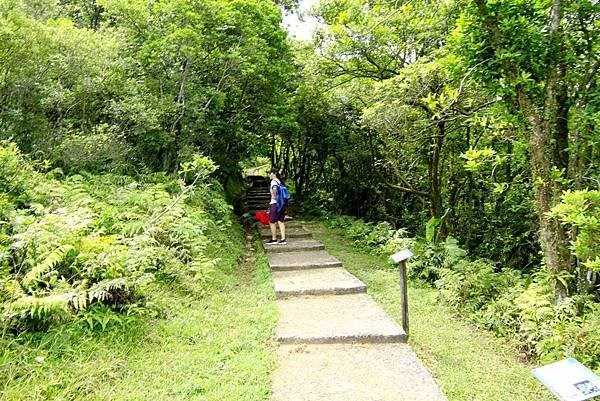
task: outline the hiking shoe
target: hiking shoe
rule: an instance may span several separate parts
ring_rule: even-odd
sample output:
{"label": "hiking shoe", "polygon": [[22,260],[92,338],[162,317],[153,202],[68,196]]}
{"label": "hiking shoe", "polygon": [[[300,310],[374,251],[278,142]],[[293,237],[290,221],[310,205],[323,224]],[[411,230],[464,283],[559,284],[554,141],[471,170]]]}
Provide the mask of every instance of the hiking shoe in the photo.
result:
{"label": "hiking shoe", "polygon": [[275,244],[280,243],[276,240],[271,239],[265,242],[267,244]]}
{"label": "hiking shoe", "polygon": [[278,241],[277,244],[281,245],[285,245],[287,244],[287,240],[286,239],[282,239]]}

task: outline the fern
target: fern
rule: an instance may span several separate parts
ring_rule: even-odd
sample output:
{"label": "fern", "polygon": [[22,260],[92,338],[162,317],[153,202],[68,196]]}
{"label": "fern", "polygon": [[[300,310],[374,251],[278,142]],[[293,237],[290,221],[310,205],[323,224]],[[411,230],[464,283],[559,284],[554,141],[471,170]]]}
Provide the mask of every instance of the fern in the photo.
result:
{"label": "fern", "polygon": [[115,279],[102,281],[95,284],[87,291],[87,295],[89,303],[96,301],[102,302],[111,301],[117,301],[117,295],[122,295],[129,296],[132,286],[125,277],[121,277]]}
{"label": "fern", "polygon": [[51,316],[60,317],[68,315],[70,311],[69,307],[71,295],[67,293],[61,293],[57,294],[52,294],[44,297],[26,296],[19,298],[11,303],[8,309],[10,313],[9,317],[19,317],[23,318],[27,317],[40,319]]}
{"label": "fern", "polygon": [[69,191],[67,197],[69,203],[77,207],[82,207],[91,205],[95,203],[94,199],[93,199],[88,192],[87,187],[84,182],[78,181],[74,181],[69,187]]}
{"label": "fern", "polygon": [[43,281],[42,277],[58,265],[66,260],[72,253],[76,251],[76,248],[68,244],[60,246],[50,253],[43,261],[32,268],[25,276],[22,281],[23,286],[30,287],[36,282]]}
{"label": "fern", "polygon": [[142,176],[135,179],[127,176],[82,174],[66,177],[62,174],[37,174],[12,145],[7,149],[0,145],[0,174],[0,203],[0,321],[8,322],[5,327],[13,331],[43,329],[65,317],[95,320],[89,326],[105,326],[106,316],[99,312],[107,310],[107,316],[115,316],[141,296],[149,283],[194,284],[183,287],[203,290],[213,284],[218,260],[215,253],[240,253],[243,246],[241,236],[231,237],[231,229],[235,222],[220,186],[208,183],[203,176],[196,187],[186,186],[183,180],[162,173]]}

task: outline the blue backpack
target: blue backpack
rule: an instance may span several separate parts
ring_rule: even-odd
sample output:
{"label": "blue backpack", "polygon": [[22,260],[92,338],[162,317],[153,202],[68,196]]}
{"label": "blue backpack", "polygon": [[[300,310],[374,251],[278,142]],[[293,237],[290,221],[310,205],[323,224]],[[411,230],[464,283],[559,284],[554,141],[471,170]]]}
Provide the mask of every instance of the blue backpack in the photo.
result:
{"label": "blue backpack", "polygon": [[284,185],[280,183],[276,185],[277,187],[277,210],[281,210],[283,207],[285,203],[286,205],[290,198],[290,194],[288,188]]}

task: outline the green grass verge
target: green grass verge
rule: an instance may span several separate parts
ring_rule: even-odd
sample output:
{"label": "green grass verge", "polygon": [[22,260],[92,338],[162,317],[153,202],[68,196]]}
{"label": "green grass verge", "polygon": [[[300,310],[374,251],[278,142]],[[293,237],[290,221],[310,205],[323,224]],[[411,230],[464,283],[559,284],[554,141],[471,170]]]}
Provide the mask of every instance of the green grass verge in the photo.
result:
{"label": "green grass verge", "polygon": [[[451,309],[438,302],[436,289],[422,287],[409,283],[409,301],[410,343],[419,357],[432,373],[439,385],[450,401],[550,401],[555,400],[546,389],[533,378],[530,371],[532,367],[519,360],[515,345],[503,339],[497,338],[487,332],[477,329],[467,322],[456,317]],[[400,292],[398,272],[392,269],[384,257],[363,252],[351,241],[318,223],[311,223],[306,226],[313,232],[313,236],[324,244],[329,252],[342,261],[345,268],[364,282],[368,287],[368,292],[396,321],[401,322]]]}
{"label": "green grass verge", "polygon": [[120,323],[110,322],[104,330],[89,331],[81,322],[59,327],[47,333],[10,339],[6,338],[0,342],[0,400],[194,400],[235,401],[268,400],[270,395],[269,375],[275,363],[274,349],[270,341],[277,319],[270,272],[264,255],[253,256],[258,243],[248,247],[246,260],[239,265],[229,256],[229,266],[220,267],[219,285],[207,292],[195,293],[192,282],[186,288],[161,285],[157,285],[151,300],[163,311],[163,316],[151,318],[123,318]]}

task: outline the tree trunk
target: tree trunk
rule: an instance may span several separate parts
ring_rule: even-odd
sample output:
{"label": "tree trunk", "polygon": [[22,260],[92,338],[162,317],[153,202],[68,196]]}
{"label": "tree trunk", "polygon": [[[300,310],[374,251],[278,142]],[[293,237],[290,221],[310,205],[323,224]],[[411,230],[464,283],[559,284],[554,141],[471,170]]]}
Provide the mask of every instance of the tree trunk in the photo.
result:
{"label": "tree trunk", "polygon": [[[506,58],[502,59],[502,68],[507,80],[515,86],[518,105],[530,126],[531,132],[528,139],[534,187],[535,204],[539,222],[540,242],[546,266],[557,276],[563,271],[571,271],[570,255],[566,245],[566,235],[559,223],[548,219],[546,215],[558,201],[561,190],[553,176],[553,169],[561,165],[560,159],[568,160],[566,148],[557,153],[556,148],[561,141],[560,136],[564,136],[567,126],[558,122],[565,112],[560,110],[560,78],[564,55],[561,30],[563,0],[554,0],[550,12],[550,24],[548,31],[549,45],[546,72],[545,100],[538,108],[518,82],[520,74],[519,68]],[[496,54],[505,50],[497,16],[490,13],[485,0],[474,0],[483,19],[483,26],[489,36],[490,43]],[[568,294],[568,289],[560,280],[556,280],[556,294],[560,299]]]}
{"label": "tree trunk", "polygon": [[[439,218],[443,215],[443,202],[441,190],[440,160],[445,134],[445,122],[440,120],[437,124],[438,131],[432,142],[433,149],[431,159],[429,165],[430,197],[430,209],[432,217]],[[447,236],[446,228],[444,224],[441,225],[440,236],[441,240],[445,240]]]}

